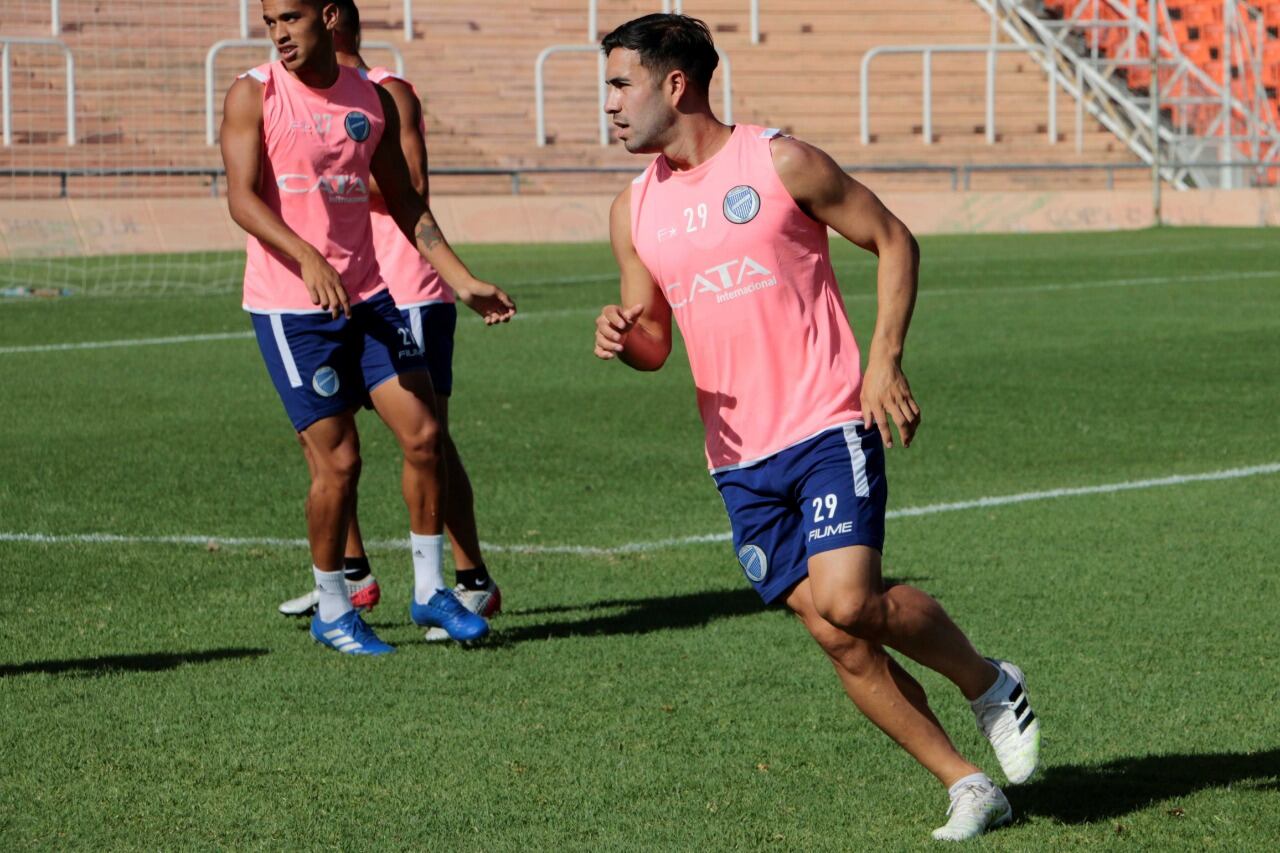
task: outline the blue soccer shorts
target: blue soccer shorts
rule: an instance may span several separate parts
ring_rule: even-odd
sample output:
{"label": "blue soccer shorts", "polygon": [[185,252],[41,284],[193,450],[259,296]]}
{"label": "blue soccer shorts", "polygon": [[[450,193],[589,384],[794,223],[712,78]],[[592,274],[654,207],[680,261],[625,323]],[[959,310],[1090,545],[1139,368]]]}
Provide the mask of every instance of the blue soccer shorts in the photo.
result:
{"label": "blue soccer shorts", "polygon": [[384,382],[400,374],[426,369],[427,363],[422,350],[390,296],[385,291],[352,307],[350,319],[341,315],[336,319],[324,312],[300,314],[252,314],[252,322],[267,369],[295,429],[300,432],[321,419],[359,408],[367,401],[369,393]]}
{"label": "blue soccer shorts", "polygon": [[401,309],[401,314],[411,330],[414,339],[424,352],[435,393],[441,396],[450,396],[453,386],[453,358],[457,316],[456,304],[447,302],[433,302]]}
{"label": "blue soccer shorts", "polygon": [[879,431],[856,422],[846,426],[837,426],[747,467],[720,470],[712,473],[731,520],[734,547],[745,575],[766,603],[775,602],[808,574],[808,559],[818,553],[858,545],[883,550],[887,491],[882,440]]}

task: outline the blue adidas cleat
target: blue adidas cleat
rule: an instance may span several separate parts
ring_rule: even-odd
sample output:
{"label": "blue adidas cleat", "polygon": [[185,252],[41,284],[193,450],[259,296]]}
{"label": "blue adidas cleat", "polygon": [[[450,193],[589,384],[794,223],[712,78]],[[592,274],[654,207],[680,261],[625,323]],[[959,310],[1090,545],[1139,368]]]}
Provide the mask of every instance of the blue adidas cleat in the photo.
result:
{"label": "blue adidas cleat", "polygon": [[489,623],[482,617],[471,612],[461,603],[452,590],[442,589],[435,592],[426,604],[421,604],[416,601],[411,602],[410,613],[413,622],[419,626],[443,628],[451,639],[460,642],[469,642],[481,639],[489,633]]}
{"label": "blue adidas cleat", "polygon": [[311,630],[312,637],[320,644],[346,654],[355,655],[380,655],[389,654],[395,651],[394,647],[382,642],[373,631],[361,618],[356,610],[352,610],[333,622],[323,622],[317,614],[312,617]]}

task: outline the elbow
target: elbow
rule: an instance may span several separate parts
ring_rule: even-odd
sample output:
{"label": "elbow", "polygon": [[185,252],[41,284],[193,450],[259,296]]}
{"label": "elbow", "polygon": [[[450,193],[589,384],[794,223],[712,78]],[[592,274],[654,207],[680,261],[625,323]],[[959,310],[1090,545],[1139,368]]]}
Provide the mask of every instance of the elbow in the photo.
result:
{"label": "elbow", "polygon": [[654,372],[660,370],[665,364],[671,352],[671,345],[669,341],[664,345],[657,345],[648,349],[643,354],[635,353],[627,360],[628,364],[638,371],[647,372]]}
{"label": "elbow", "polygon": [[232,191],[228,193],[227,200],[229,214],[234,222],[239,226],[247,230],[243,198],[241,193]]}
{"label": "elbow", "polygon": [[428,191],[428,184],[427,177],[425,173],[415,171],[411,178],[411,184],[416,195],[426,200]]}
{"label": "elbow", "polygon": [[911,268],[918,268],[920,257],[920,247],[917,240],[905,224],[900,221],[895,221],[888,238],[887,245],[892,246],[895,254],[899,254],[909,261]]}

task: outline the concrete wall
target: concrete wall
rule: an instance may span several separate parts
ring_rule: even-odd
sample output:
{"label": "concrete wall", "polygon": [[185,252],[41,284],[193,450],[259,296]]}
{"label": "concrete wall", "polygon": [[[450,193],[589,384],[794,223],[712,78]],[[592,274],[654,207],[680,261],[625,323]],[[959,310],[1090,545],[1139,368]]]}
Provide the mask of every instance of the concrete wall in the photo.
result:
{"label": "concrete wall", "polygon": [[[243,249],[245,236],[230,219],[223,199],[188,199],[0,201],[0,258],[227,250]],[[1150,194],[1146,191],[885,193],[884,200],[917,234],[1050,232],[1133,229],[1153,225]],[[440,196],[432,202],[445,233],[453,243],[497,243],[607,241],[609,196]],[[1280,226],[1280,189],[1164,193],[1163,213],[1166,224],[1210,226]]]}

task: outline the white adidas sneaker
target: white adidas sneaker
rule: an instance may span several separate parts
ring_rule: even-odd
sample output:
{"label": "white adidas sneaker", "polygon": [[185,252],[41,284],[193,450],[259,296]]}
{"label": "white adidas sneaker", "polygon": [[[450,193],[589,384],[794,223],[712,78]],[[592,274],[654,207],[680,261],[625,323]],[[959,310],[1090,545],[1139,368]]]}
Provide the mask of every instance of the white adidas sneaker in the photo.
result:
{"label": "white adidas sneaker", "polygon": [[994,685],[982,696],[970,703],[979,729],[992,745],[1000,765],[1010,784],[1019,784],[1026,781],[1033,775],[1039,762],[1040,736],[1040,723],[1030,705],[1024,675],[1018,667],[1006,661],[988,659],[1001,671]]}
{"label": "white adidas sneaker", "polygon": [[[467,610],[487,619],[500,612],[502,604],[501,590],[491,578],[486,587],[480,590],[471,590],[458,583],[454,589],[455,595]],[[425,642],[443,642],[452,640],[443,628],[431,627],[425,633]]]}
{"label": "white adidas sneaker", "polygon": [[951,797],[947,823],[931,832],[934,839],[944,841],[963,841],[972,839],[990,830],[1011,823],[1013,815],[1012,809],[1002,791],[989,780],[985,778],[961,784]]}
{"label": "white adidas sneaker", "polygon": [[[380,588],[374,576],[371,574],[358,581],[346,581],[347,590],[353,605],[357,611],[369,612],[380,602]],[[278,607],[278,611],[284,616],[307,617],[311,616],[318,610],[319,594],[315,588],[302,596],[284,601]]]}

